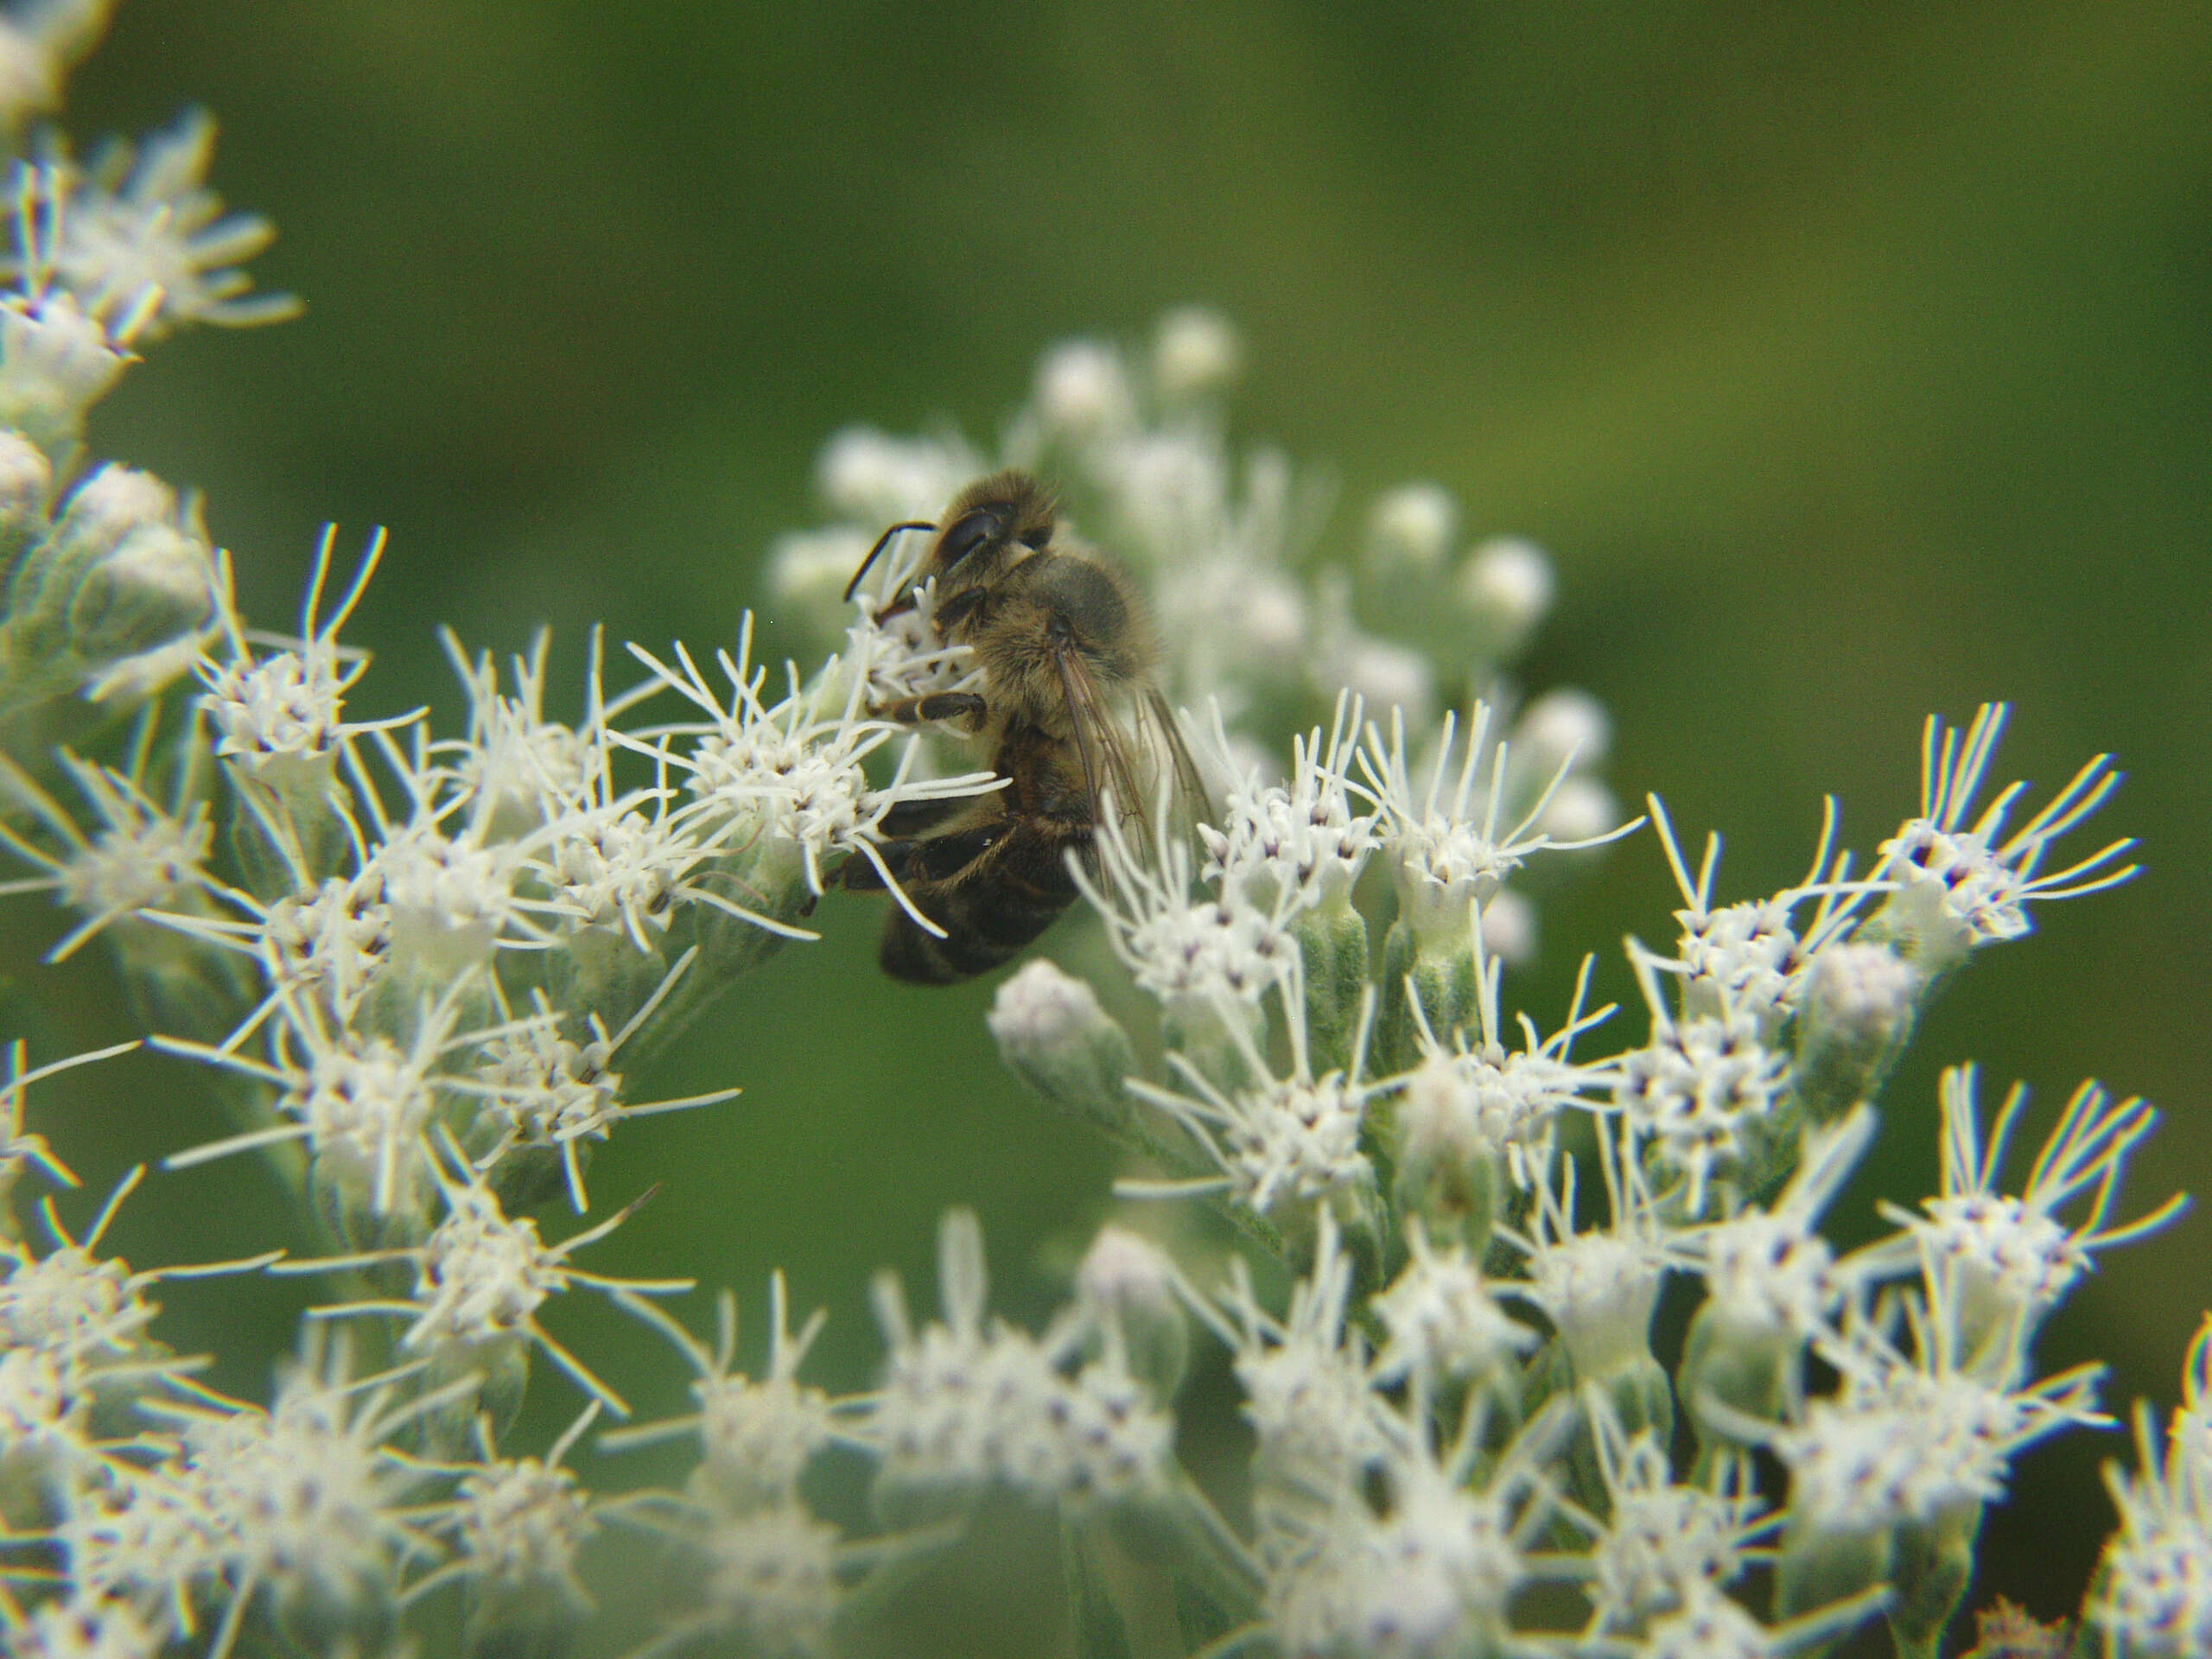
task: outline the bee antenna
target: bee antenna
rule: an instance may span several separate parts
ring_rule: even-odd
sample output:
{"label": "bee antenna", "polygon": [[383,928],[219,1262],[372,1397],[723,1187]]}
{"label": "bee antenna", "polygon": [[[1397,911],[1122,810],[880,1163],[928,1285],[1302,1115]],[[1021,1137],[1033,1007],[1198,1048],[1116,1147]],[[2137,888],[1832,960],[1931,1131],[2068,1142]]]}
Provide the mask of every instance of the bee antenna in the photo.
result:
{"label": "bee antenna", "polygon": [[849,582],[842,595],[843,600],[849,602],[868,570],[896,536],[909,530],[937,528],[933,521],[902,521],[888,527],[879,538]]}

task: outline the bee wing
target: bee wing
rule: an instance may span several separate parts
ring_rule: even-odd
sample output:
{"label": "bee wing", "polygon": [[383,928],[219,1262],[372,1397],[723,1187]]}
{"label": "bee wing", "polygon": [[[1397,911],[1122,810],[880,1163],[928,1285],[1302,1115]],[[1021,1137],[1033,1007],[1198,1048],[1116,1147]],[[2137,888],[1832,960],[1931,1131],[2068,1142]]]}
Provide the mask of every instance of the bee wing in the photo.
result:
{"label": "bee wing", "polygon": [[1173,820],[1186,835],[1198,824],[1216,822],[1215,805],[1181,733],[1178,721],[1158,688],[1147,685],[1136,710],[1141,727],[1147,728],[1147,746],[1165,758],[1173,772]]}
{"label": "bee wing", "polygon": [[1103,822],[1109,811],[1123,832],[1150,850],[1146,793],[1123,728],[1098,683],[1072,649],[1058,649],[1052,653],[1066,699],[1074,741],[1095,822]]}

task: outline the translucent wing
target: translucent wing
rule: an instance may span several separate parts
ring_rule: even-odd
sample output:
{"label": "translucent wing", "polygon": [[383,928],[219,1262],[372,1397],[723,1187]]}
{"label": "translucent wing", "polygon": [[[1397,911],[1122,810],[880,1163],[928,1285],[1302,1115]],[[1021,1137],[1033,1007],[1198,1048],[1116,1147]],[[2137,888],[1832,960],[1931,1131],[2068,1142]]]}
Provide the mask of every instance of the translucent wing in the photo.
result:
{"label": "translucent wing", "polygon": [[1209,795],[1175,719],[1158,689],[1147,685],[1137,694],[1126,716],[1117,713],[1077,652],[1066,651],[1054,654],[1066,698],[1077,753],[1096,822],[1104,823],[1109,816],[1127,839],[1148,859],[1156,853],[1155,838],[1160,827],[1185,835],[1211,816]]}
{"label": "translucent wing", "polygon": [[1065,697],[1073,739],[1094,822],[1104,823],[1110,815],[1127,835],[1144,838],[1148,848],[1146,808],[1149,797],[1143,785],[1143,772],[1132,755],[1128,735],[1094,676],[1087,671],[1077,651],[1063,647],[1052,652]]}

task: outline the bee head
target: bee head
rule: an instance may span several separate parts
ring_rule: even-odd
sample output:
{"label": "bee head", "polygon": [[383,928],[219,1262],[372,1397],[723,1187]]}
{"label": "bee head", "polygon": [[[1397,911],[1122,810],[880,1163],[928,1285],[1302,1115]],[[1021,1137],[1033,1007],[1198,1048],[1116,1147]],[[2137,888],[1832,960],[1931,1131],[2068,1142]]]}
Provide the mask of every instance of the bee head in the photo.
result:
{"label": "bee head", "polygon": [[1049,492],[1029,474],[1010,470],[979,480],[961,492],[950,506],[923,569],[938,579],[941,594],[989,583],[1012,566],[1046,546],[1052,537],[1057,513]]}

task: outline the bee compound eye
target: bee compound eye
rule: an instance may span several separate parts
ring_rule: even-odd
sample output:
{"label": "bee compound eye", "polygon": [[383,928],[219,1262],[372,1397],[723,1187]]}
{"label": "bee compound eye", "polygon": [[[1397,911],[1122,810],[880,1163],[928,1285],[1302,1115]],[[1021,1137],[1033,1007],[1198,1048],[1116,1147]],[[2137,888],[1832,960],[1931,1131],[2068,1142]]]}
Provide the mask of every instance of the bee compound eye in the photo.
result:
{"label": "bee compound eye", "polygon": [[1002,517],[995,509],[981,508],[967,512],[945,532],[940,549],[944,569],[950,569],[1001,532]]}

